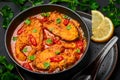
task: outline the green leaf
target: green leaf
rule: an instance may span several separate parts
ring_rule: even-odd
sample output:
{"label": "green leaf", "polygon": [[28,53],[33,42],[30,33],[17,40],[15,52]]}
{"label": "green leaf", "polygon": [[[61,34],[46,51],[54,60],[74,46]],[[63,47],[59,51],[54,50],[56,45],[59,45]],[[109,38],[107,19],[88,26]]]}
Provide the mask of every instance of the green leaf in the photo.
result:
{"label": "green leaf", "polygon": [[34,60],[35,59],[35,55],[32,55],[27,58],[30,60]]}
{"label": "green leaf", "polygon": [[27,48],[26,47],[21,51],[24,53],[28,52]]}
{"label": "green leaf", "polygon": [[37,31],[37,29],[33,29],[33,31],[31,32],[36,33]]}
{"label": "green leaf", "polygon": [[0,64],[3,64],[6,69],[11,71],[14,67],[14,65],[7,62],[6,57],[4,56],[0,56]]}
{"label": "green leaf", "polygon": [[3,73],[0,80],[22,80],[20,77],[10,72],[7,72]]}
{"label": "green leaf", "polygon": [[103,7],[102,12],[105,13],[105,16],[109,17],[112,21],[115,27],[120,26],[120,9],[116,7],[114,1],[112,0],[110,0],[110,2],[107,6]]}
{"label": "green leaf", "polygon": [[68,30],[72,29],[71,28],[71,25],[67,25],[66,28]]}
{"label": "green leaf", "polygon": [[60,54],[60,50],[58,50],[54,52],[56,53],[54,54],[58,54],[56,55]]}
{"label": "green leaf", "polygon": [[7,71],[6,67],[4,65],[0,65],[0,74],[2,74]]}
{"label": "green leaf", "polygon": [[31,22],[30,19],[26,19],[25,22],[28,26]]}
{"label": "green leaf", "polygon": [[53,43],[52,38],[51,40],[50,38],[46,40],[47,45],[48,44],[52,44]]}
{"label": "green leaf", "polygon": [[4,20],[3,21],[2,26],[5,30],[7,28],[10,22],[14,15],[13,11],[12,10],[9,6],[3,6],[1,10],[0,9],[0,14],[1,14]]}
{"label": "green leaf", "polygon": [[56,21],[57,24],[60,24],[61,23],[61,19],[59,18],[57,18]]}
{"label": "green leaf", "polygon": [[19,5],[23,5],[27,0],[12,0],[13,3],[14,1],[14,3]]}
{"label": "green leaf", "polygon": [[13,41],[16,41],[17,39],[17,37],[13,37]]}
{"label": "green leaf", "polygon": [[77,51],[74,52],[80,53],[80,49],[79,48],[75,50]]}
{"label": "green leaf", "polygon": [[14,15],[13,13],[9,13],[9,18],[12,19]]}
{"label": "green leaf", "polygon": [[79,4],[79,1],[78,0],[74,0],[70,1],[71,0],[65,0],[66,2],[67,4],[68,2],[68,7],[72,9],[72,10],[76,10]]}
{"label": "green leaf", "polygon": [[20,9],[20,11],[22,11],[27,9],[31,6],[21,6]]}
{"label": "green leaf", "polygon": [[35,6],[43,4],[45,2],[42,0],[30,0],[28,1],[32,3],[32,6]]}
{"label": "green leaf", "polygon": [[4,18],[2,25],[3,28],[6,29],[7,29],[8,26],[10,22],[10,19],[6,18]]}
{"label": "green leaf", "polygon": [[120,4],[120,0],[113,0],[116,4]]}
{"label": "green leaf", "polygon": [[2,68],[0,68],[0,74],[4,73],[3,72]]}
{"label": "green leaf", "polygon": [[7,63],[6,68],[11,71],[12,69],[13,71],[14,65],[12,64],[8,64]]}
{"label": "green leaf", "polygon": [[50,0],[51,5],[52,4],[60,1],[61,0]]}
{"label": "green leaf", "polygon": [[41,13],[41,16],[45,17],[49,17],[50,16],[50,12],[45,12],[47,13]]}
{"label": "green leaf", "polygon": [[50,63],[48,62],[44,62],[43,64],[45,69],[48,69],[50,67]]}
{"label": "green leaf", "polygon": [[70,18],[66,15],[64,15],[63,18],[68,19],[66,18]]}
{"label": "green leaf", "polygon": [[4,66],[7,65],[7,61],[5,56],[0,56],[0,64],[3,64]]}
{"label": "green leaf", "polygon": [[84,11],[89,11],[94,9],[94,10],[99,8],[99,5],[96,0],[82,0],[79,4],[81,10]]}
{"label": "green leaf", "polygon": [[8,63],[5,56],[0,56],[0,80],[23,80],[18,76],[16,75],[11,72],[13,70],[14,66],[13,64]]}
{"label": "green leaf", "polygon": [[24,4],[25,1],[28,1],[26,0],[17,0],[15,1],[19,1],[20,4]]}
{"label": "green leaf", "polygon": [[90,8],[93,10],[100,8],[99,7],[98,3],[95,2],[91,4]]}

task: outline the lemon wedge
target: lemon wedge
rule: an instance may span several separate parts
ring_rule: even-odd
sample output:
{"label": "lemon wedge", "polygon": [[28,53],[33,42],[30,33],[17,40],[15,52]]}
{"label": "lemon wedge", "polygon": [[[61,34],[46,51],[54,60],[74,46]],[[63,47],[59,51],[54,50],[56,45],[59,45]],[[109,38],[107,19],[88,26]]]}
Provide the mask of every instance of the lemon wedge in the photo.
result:
{"label": "lemon wedge", "polygon": [[104,16],[101,12],[96,10],[92,10],[92,35],[91,39],[96,42],[105,42],[109,40],[112,36],[114,32],[114,27],[112,22],[108,17],[104,17]]}
{"label": "lemon wedge", "polygon": [[96,10],[92,10],[92,29],[97,28],[104,19],[104,15],[100,12]]}

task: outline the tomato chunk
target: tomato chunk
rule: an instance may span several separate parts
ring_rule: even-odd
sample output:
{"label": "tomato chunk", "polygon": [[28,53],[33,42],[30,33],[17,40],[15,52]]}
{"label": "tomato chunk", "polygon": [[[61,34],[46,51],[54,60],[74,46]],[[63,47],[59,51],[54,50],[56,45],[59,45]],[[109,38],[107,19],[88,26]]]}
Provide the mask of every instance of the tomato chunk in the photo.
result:
{"label": "tomato chunk", "polygon": [[55,37],[54,39],[53,37],[53,42],[57,44],[61,44],[60,39],[59,37]]}
{"label": "tomato chunk", "polygon": [[80,40],[76,42],[76,47],[80,49],[81,52],[83,49],[83,47],[84,45],[82,40]]}
{"label": "tomato chunk", "polygon": [[76,42],[77,47],[79,47],[83,46],[83,42],[84,41],[80,40]]}
{"label": "tomato chunk", "polygon": [[67,26],[69,22],[69,19],[65,19],[63,23],[66,27]]}
{"label": "tomato chunk", "polygon": [[21,28],[17,31],[17,35],[19,35],[23,32],[26,31],[22,28]]}
{"label": "tomato chunk", "polygon": [[35,38],[31,33],[29,36],[29,40],[33,46],[37,46],[37,43]]}
{"label": "tomato chunk", "polygon": [[59,62],[63,60],[64,59],[63,56],[57,55],[58,56],[51,57],[50,60],[52,62]]}
{"label": "tomato chunk", "polygon": [[47,17],[43,17],[40,21],[40,22],[44,22],[48,21],[48,18]]}
{"label": "tomato chunk", "polygon": [[23,67],[29,69],[29,70],[33,70],[29,63],[23,63]]}

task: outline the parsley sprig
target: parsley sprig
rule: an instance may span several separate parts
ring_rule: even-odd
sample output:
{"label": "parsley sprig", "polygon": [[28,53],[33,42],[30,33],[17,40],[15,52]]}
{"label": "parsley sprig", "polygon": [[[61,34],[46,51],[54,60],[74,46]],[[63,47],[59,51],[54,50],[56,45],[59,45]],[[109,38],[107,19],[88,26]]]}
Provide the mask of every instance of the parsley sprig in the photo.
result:
{"label": "parsley sprig", "polygon": [[2,28],[3,27],[5,30],[8,26],[8,25],[13,17],[14,15],[13,11],[12,10],[9,6],[5,6],[0,9],[0,14],[3,18]]}
{"label": "parsley sprig", "polygon": [[95,1],[97,0],[81,0],[80,5],[79,3],[80,9],[80,10],[85,11],[95,10],[99,8],[101,6]]}
{"label": "parsley sprig", "polygon": [[109,0],[109,4],[106,6],[102,8],[102,12],[106,14],[105,15],[111,19],[115,27],[120,26],[120,8],[117,7],[116,4],[120,4],[120,0]]}
{"label": "parsley sprig", "polygon": [[22,80],[20,77],[12,73],[12,69],[13,70],[15,66],[12,64],[8,63],[5,56],[0,56],[0,80]]}

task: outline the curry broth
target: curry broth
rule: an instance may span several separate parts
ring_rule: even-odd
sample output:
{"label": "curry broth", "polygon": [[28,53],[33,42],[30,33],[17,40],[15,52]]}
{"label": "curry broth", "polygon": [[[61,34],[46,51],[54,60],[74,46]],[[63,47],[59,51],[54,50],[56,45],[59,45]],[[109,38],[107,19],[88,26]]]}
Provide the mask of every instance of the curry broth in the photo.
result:
{"label": "curry broth", "polygon": [[[38,72],[48,72],[48,73],[61,71],[64,70],[73,65],[80,59],[84,52],[86,48],[86,39],[85,39],[83,30],[81,28],[79,23],[68,16],[58,12],[54,11],[55,12],[51,12],[41,13],[34,16],[29,17],[25,20],[19,25],[18,26],[14,32],[11,41],[11,46],[14,58],[20,65],[30,70]],[[79,31],[78,29],[79,27]]]}

